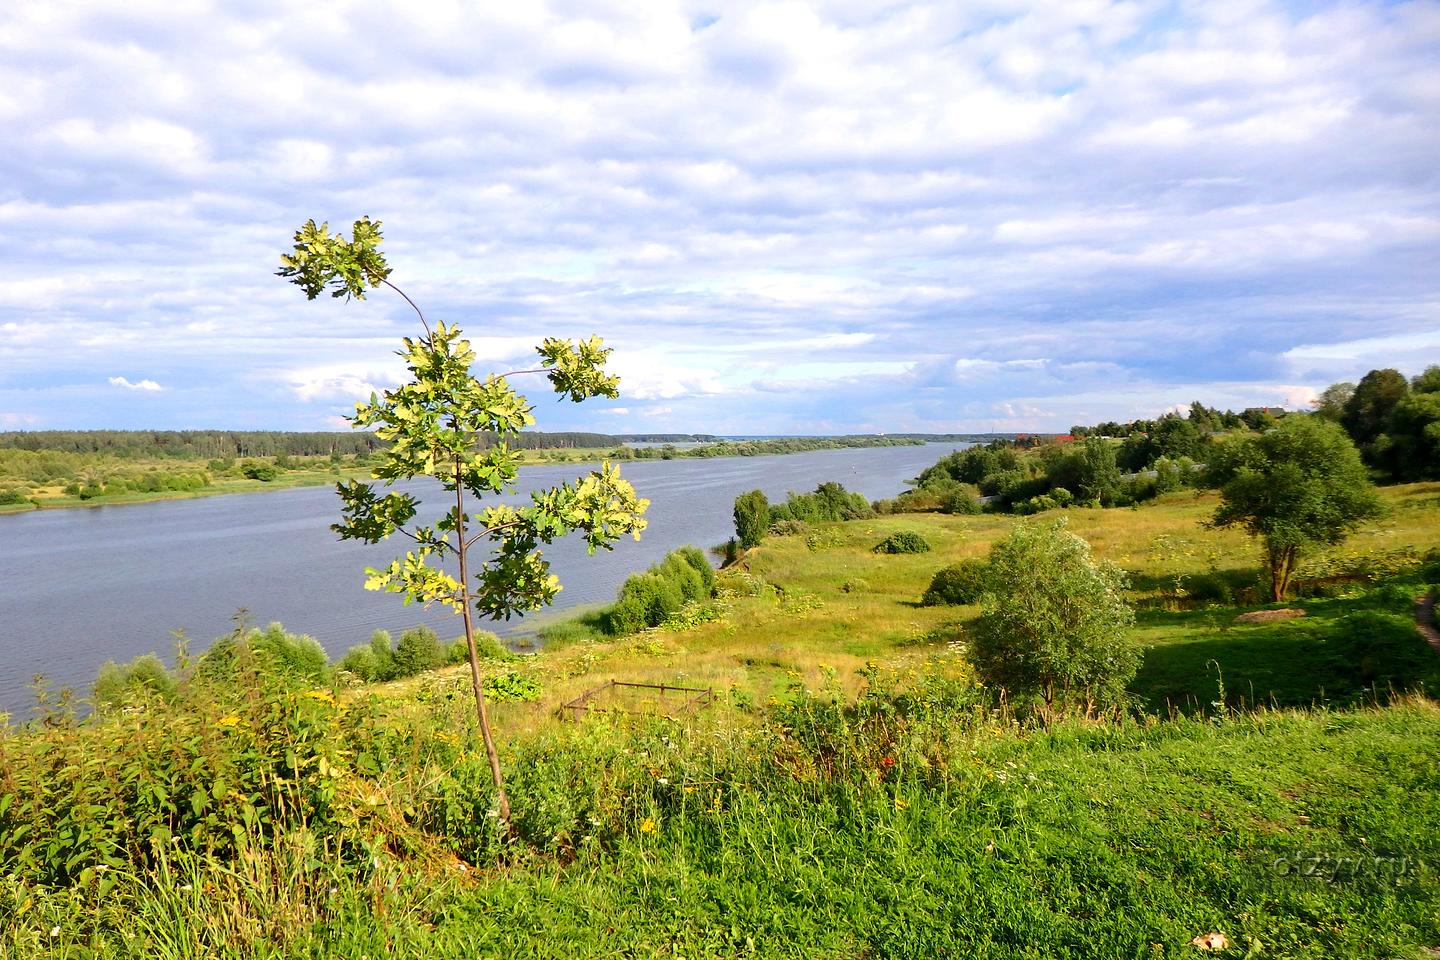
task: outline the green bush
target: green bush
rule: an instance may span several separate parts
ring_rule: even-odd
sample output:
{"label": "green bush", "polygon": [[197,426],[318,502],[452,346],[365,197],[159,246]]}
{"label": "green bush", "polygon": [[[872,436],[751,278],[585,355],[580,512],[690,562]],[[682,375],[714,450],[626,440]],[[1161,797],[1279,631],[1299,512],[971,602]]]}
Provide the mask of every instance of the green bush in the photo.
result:
{"label": "green bush", "polygon": [[602,614],[601,621],[605,633],[618,636],[661,625],[679,612],[686,603],[710,598],[714,592],[715,574],[701,550],[694,547],[683,547],[671,552],[660,562],[642,573],[631,575],[621,587],[616,603]]}
{"label": "green bush", "polygon": [[855,593],[863,593],[870,590],[870,583],[862,578],[853,578],[844,582],[840,588],[841,592],[848,594]]}
{"label": "green bush", "polygon": [[873,552],[889,554],[915,554],[929,552],[932,548],[922,535],[914,531],[897,531],[875,546]]}
{"label": "green bush", "polygon": [[244,477],[270,483],[280,475],[280,470],[273,465],[251,460],[246,460],[241,465],[241,472]]}
{"label": "green bush", "polygon": [[245,638],[258,659],[278,675],[294,681],[313,684],[323,684],[329,681],[329,661],[323,648],[313,637],[287,633],[279,622],[273,622],[263,631],[254,631]]}
{"label": "green bush", "polygon": [[373,682],[379,679],[381,672],[373,650],[369,644],[364,644],[351,647],[337,665],[338,670],[347,672],[363,682]]}
{"label": "green bush", "polygon": [[29,501],[29,495],[24,489],[16,488],[7,488],[0,491],[0,506],[25,504]]}
{"label": "green bush", "polygon": [[392,676],[396,679],[414,676],[444,665],[445,652],[436,634],[429,627],[421,625],[407,631],[401,635],[392,657]]}
{"label": "green bush", "polygon": [[769,533],[776,536],[794,536],[810,534],[813,530],[810,524],[800,520],[785,519],[773,523],[770,528]]}
{"label": "green bush", "polygon": [[770,507],[770,524],[786,520],[797,520],[810,523],[872,518],[876,513],[869,503],[861,494],[848,492],[841,484],[833,482],[820,483],[814,492],[807,494],[789,493],[785,504]]}
{"label": "green bush", "polygon": [[1129,634],[1135,618],[1123,595],[1125,575],[1111,563],[1093,559],[1086,541],[1065,531],[1065,519],[1048,522],[1021,522],[991,548],[988,563],[990,569],[983,613],[972,627],[969,657],[982,678],[1017,695],[1039,695],[1047,711],[1060,706],[1083,706],[1086,711],[1117,706],[1124,701],[1125,688],[1140,666],[1141,652]]}
{"label": "green bush", "polygon": [[154,695],[167,700],[175,695],[176,681],[159,657],[152,653],[139,656],[124,666],[108,660],[100,669],[93,687],[93,699],[96,707],[103,710],[121,706],[128,700],[137,696]]}
{"label": "green bush", "polygon": [[955,515],[972,515],[981,513],[983,508],[976,493],[966,488],[962,488],[947,495],[942,501],[940,510],[944,513]]}
{"label": "green bush", "polygon": [[964,605],[978,603],[983,595],[988,582],[989,566],[983,559],[971,558],[943,568],[937,572],[922,597],[922,604],[927,606],[948,605]]}

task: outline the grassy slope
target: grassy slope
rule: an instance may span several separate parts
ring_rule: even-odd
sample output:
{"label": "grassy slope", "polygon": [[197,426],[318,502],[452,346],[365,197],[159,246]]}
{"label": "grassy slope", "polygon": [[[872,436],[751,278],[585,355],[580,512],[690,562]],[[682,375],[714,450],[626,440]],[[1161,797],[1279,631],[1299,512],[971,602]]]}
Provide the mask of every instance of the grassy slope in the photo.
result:
{"label": "grassy slope", "polygon": [[[364,884],[342,878],[324,909],[294,907],[286,891],[301,885],[279,871],[243,904],[155,882],[127,912],[151,939],[142,952],[186,956],[183,946],[159,952],[154,944],[207,918],[267,912],[294,938],[284,952],[312,956],[824,956],[1126,957],[1199,956],[1189,939],[1221,930],[1237,945],[1226,957],[1419,957],[1421,947],[1440,947],[1440,712],[1429,699],[1405,698],[1387,707],[1285,710],[1335,696],[1337,678],[1356,690],[1354,674],[1331,669],[1315,632],[1345,610],[1344,601],[1307,602],[1312,617],[1259,627],[1231,626],[1236,610],[1142,611],[1138,636],[1149,649],[1136,691],[1154,707],[1186,696],[1202,705],[1217,697],[1215,659],[1231,694],[1282,708],[1105,726],[1071,724],[1045,734],[985,724],[962,734],[943,771],[901,768],[895,777],[794,775],[754,737],[758,715],[725,704],[787,699],[797,681],[819,689],[832,671],[851,693],[863,664],[957,669],[947,647],[974,609],[919,607],[915,602],[933,570],[962,556],[980,555],[1013,521],[998,517],[901,516],[827,527],[813,545],[798,537],[772,539],[745,559],[748,570],[785,589],[781,597],[734,598],[723,622],[611,642],[584,642],[546,652],[520,667],[545,682],[544,703],[495,705],[494,719],[511,752],[548,738],[610,744],[576,763],[577,775],[621,782],[620,766],[646,765],[639,728],[561,724],[555,705],[610,678],[717,686],[722,704],[675,733],[675,757],[691,757],[732,742],[752,752],[753,774],[710,809],[703,791],[655,814],[653,832],[637,820],[614,847],[581,850],[573,861],[522,858],[523,865],[459,879],[399,863]],[[1072,511],[1071,527],[1134,575],[1141,602],[1154,601],[1176,573],[1251,568],[1256,550],[1241,535],[1200,528],[1214,500],[1187,494],[1138,511]],[[1393,515],[1352,542],[1358,552],[1440,542],[1440,484],[1387,490]],[[380,692],[396,715],[465,710],[463,695],[442,708],[413,698],[417,685],[464,685],[452,675],[393,685]],[[936,551],[916,556],[876,556],[869,547],[898,528],[922,530]],[[266,956],[262,937],[235,940],[232,956]],[[53,956],[84,955],[60,935]],[[30,956],[0,939],[0,958]]]}
{"label": "grassy slope", "polygon": [[1019,957],[1193,957],[1192,937],[1219,930],[1240,947],[1226,956],[1353,957],[1417,956],[1415,946],[1440,944],[1440,834],[1431,815],[1440,799],[1434,768],[1440,711],[1419,703],[1350,714],[1269,714],[1216,724],[1190,720],[1122,730],[1066,728],[1053,735],[1001,735],[975,747],[973,776],[943,790],[900,785],[894,795],[844,784],[768,789],[741,797],[721,812],[672,819],[653,836],[637,835],[613,855],[559,871],[514,871],[452,893],[433,925],[378,918],[365,908],[338,920],[318,938],[337,954],[454,957],[518,952],[528,956]]}

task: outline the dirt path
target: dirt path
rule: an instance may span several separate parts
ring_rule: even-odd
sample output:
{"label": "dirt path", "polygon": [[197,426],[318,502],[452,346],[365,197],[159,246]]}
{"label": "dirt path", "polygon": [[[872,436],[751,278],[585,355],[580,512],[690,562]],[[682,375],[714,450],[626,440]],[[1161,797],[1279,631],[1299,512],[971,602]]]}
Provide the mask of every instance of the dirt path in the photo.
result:
{"label": "dirt path", "polygon": [[1417,630],[1436,651],[1440,653],[1440,631],[1436,627],[1434,609],[1436,596],[1433,592],[1429,592],[1417,598],[1415,614]]}

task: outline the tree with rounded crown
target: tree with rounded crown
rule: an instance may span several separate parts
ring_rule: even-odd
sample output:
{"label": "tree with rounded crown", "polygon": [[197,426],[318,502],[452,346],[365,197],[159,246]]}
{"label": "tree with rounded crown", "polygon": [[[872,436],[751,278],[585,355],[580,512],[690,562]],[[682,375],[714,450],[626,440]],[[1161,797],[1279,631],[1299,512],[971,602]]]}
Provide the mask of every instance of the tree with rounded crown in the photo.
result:
{"label": "tree with rounded crown", "polygon": [[1290,415],[1262,435],[1237,438],[1222,446],[1207,468],[1207,477],[1220,488],[1221,504],[1209,522],[1214,527],[1239,526],[1263,541],[1265,564],[1270,576],[1272,599],[1277,602],[1286,598],[1300,551],[1322,545],[1338,545],[1364,522],[1382,515],[1384,508],[1355,446],[1342,427],[1315,415]]}
{"label": "tree with rounded crown", "polygon": [[[381,251],[380,221],[355,220],[349,239],[310,219],[295,233],[293,253],[282,255],[278,275],[298,285],[312,301],[327,290],[336,298],[365,299],[366,291],[384,285],[399,294],[419,316],[424,335],[404,338],[399,352],[410,374],[409,381],[360,403],[350,421],[356,429],[371,428],[389,447],[377,453],[372,477],[387,488],[398,481],[427,476],[439,482],[452,505],[430,524],[414,523],[422,503],[408,492],[378,492],[375,485],[357,481],[338,483],[343,519],[331,527],[341,538],[376,543],[398,533],[414,542],[414,548],[382,569],[367,568],[366,588],[402,594],[403,602],[442,603],[462,618],[476,711],[495,788],[499,817],[509,830],[510,809],[482,686],[473,617],[476,612],[498,621],[551,603],[561,587],[539,548],[570,533],[581,533],[591,554],[628,534],[639,540],[648,504],[609,462],[579,480],[532,493],[528,505],[493,504],[472,515],[469,502],[514,490],[521,458],[508,439],[535,421],[526,399],[512,388],[508,379],[519,374],[546,373],[556,393],[577,402],[596,396],[618,397],[618,378],[603,372],[609,351],[596,336],[578,343],[548,337],[537,347],[538,367],[477,378],[470,371],[476,355],[458,327],[440,322],[432,328],[415,302],[389,280],[391,270]],[[475,564],[471,550],[484,542],[489,556]]]}

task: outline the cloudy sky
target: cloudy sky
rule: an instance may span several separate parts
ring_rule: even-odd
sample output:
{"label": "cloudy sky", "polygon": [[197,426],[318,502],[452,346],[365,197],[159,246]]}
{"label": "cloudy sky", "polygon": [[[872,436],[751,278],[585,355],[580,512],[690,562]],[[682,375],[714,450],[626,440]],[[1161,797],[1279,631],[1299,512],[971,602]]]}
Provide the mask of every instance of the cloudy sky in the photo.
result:
{"label": "cloudy sky", "polygon": [[1148,416],[1195,398],[1223,406],[1302,405],[1326,384],[1390,364],[1413,374],[1440,354],[1440,3],[1102,2],[594,2],[163,0],[5,0],[0,26],[0,428],[335,428],[357,398],[401,376],[392,350],[417,324],[401,300],[381,292],[364,302],[311,301],[272,274],[296,227],[309,216],[341,226],[366,213],[383,221],[394,280],[434,316],[459,322],[475,340],[486,369],[507,369],[545,335],[606,337],[623,380],[621,401],[555,405],[533,383],[541,428],[742,433],[1063,429],[1074,423]]}

